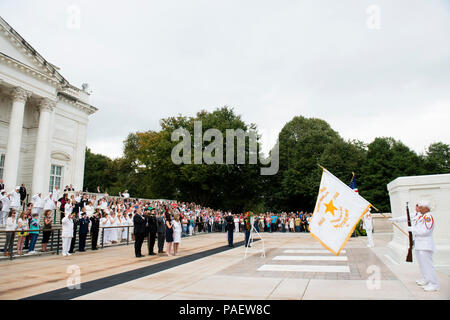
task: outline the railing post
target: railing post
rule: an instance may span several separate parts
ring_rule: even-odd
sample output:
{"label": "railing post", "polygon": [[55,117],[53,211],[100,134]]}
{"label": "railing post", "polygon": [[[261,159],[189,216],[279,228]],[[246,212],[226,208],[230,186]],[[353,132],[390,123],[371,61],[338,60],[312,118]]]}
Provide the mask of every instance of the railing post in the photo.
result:
{"label": "railing post", "polygon": [[62,229],[58,229],[57,242],[57,255],[59,255],[60,238],[60,230]]}
{"label": "railing post", "polygon": [[102,243],[102,250],[104,247],[104,227],[102,227],[102,233],[101,237]]}
{"label": "railing post", "polygon": [[10,259],[11,261],[13,258],[13,253],[14,241],[16,234],[15,230],[14,232],[13,230],[13,240],[12,238],[10,245],[9,243]]}
{"label": "railing post", "polygon": [[127,246],[129,243],[129,232],[130,226],[127,226]]}
{"label": "railing post", "polygon": [[51,234],[51,246],[50,251],[53,251],[53,247],[54,237],[54,232],[52,229]]}

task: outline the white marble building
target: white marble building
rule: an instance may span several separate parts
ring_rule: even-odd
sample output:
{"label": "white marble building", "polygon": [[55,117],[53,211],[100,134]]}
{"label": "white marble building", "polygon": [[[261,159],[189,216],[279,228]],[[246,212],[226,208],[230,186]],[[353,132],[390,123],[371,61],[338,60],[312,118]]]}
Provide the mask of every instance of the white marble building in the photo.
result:
{"label": "white marble building", "polygon": [[56,184],[62,188],[71,183],[77,191],[83,189],[83,182],[87,127],[90,115],[98,110],[89,104],[90,93],[85,89],[80,89],[70,84],[59,72],[59,68],[48,62],[33,48],[10,26],[0,16],[0,178],[4,181],[7,192],[23,182],[29,193],[42,192],[46,195]]}

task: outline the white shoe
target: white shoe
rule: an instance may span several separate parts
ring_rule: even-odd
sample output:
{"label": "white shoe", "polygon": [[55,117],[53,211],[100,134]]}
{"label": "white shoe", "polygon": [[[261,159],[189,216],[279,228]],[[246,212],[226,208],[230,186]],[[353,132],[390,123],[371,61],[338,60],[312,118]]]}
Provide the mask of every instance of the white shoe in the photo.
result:
{"label": "white shoe", "polygon": [[428,283],[428,281],[424,280],[417,280],[416,283],[418,286],[426,286]]}
{"label": "white shoe", "polygon": [[36,254],[36,252],[34,251],[30,251],[29,254]]}
{"label": "white shoe", "polygon": [[67,256],[67,254],[65,253],[63,253],[62,256]]}
{"label": "white shoe", "polygon": [[73,255],[71,253],[67,253],[68,257],[69,256]]}
{"label": "white shoe", "polygon": [[434,286],[434,285],[429,284],[423,287],[424,291],[430,292],[435,291],[439,291],[439,287],[438,286]]}

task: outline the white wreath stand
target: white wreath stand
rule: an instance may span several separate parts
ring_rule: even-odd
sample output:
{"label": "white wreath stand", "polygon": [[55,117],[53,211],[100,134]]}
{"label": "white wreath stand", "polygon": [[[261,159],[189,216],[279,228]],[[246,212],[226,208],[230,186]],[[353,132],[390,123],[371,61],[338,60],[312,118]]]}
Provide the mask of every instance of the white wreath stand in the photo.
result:
{"label": "white wreath stand", "polygon": [[[251,226],[252,224],[252,228],[250,232],[249,240],[249,244],[246,248],[245,250],[245,254],[244,259],[246,259],[247,255],[248,252],[252,253],[257,252],[261,252],[261,258],[265,258],[265,252],[264,241],[262,237],[259,232],[255,229],[254,224],[252,221]],[[258,236],[262,244],[262,248],[261,249],[253,248],[254,238],[254,232]]]}

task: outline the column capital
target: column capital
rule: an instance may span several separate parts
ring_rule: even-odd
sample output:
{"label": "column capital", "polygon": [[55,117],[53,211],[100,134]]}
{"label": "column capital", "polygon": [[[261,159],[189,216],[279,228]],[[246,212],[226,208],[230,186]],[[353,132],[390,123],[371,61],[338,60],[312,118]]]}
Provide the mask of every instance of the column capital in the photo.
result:
{"label": "column capital", "polygon": [[31,96],[31,92],[24,89],[20,87],[16,87],[12,89],[11,94],[13,101],[21,101],[25,103],[30,96]]}
{"label": "column capital", "polygon": [[40,111],[48,111],[52,112],[54,109],[56,105],[56,102],[47,98],[41,98],[38,107]]}

